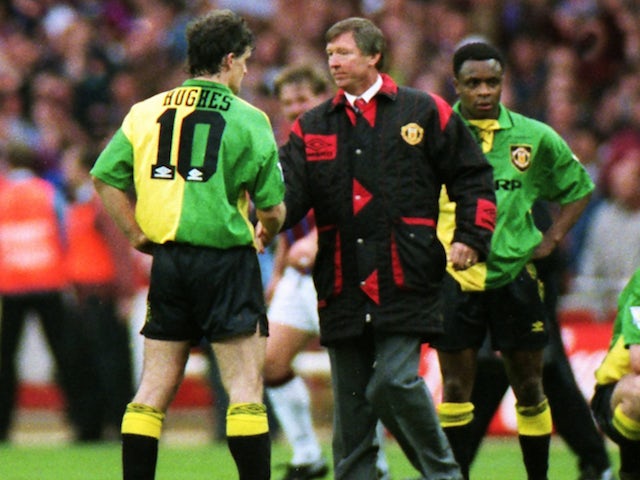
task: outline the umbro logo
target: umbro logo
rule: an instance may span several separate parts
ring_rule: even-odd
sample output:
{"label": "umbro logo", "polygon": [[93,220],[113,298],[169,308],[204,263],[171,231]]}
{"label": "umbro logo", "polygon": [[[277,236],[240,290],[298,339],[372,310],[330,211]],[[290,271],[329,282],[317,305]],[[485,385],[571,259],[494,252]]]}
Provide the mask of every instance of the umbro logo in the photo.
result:
{"label": "umbro logo", "polygon": [[175,176],[175,167],[171,166],[161,165],[152,166],[151,178],[155,179],[172,180]]}
{"label": "umbro logo", "polygon": [[540,332],[544,332],[544,323],[541,321],[537,321],[532,323],[532,327],[531,331],[534,333]]}
{"label": "umbro logo", "polygon": [[189,170],[188,175],[186,179],[187,181],[191,181],[202,182],[203,180],[203,172],[199,169],[195,168],[191,168],[193,169]]}

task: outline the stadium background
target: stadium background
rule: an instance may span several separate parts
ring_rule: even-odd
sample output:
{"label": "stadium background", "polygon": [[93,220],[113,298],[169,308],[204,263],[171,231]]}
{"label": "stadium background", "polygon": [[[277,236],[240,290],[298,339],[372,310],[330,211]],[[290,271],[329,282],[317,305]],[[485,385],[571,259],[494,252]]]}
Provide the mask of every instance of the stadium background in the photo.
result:
{"label": "stadium background", "polygon": [[[132,101],[176,84],[183,78],[184,22],[206,8],[229,7],[244,13],[256,31],[259,43],[251,59],[241,95],[265,110],[271,116],[279,141],[285,137],[287,129],[271,91],[272,79],[284,65],[302,60],[326,65],[322,34],[334,20],[354,14],[366,14],[381,26],[389,39],[389,70],[399,82],[435,92],[450,101],[454,98],[450,80],[451,53],[459,41],[471,35],[483,35],[504,49],[510,65],[503,98],[508,107],[549,123],[577,150],[579,135],[586,131],[598,141],[594,157],[580,156],[594,177],[620,138],[629,131],[640,141],[640,2],[634,0],[144,0],[8,0],[0,3],[0,147],[11,138],[25,138],[42,154],[42,174],[57,181],[56,160],[70,143],[87,140],[104,141],[117,127]],[[59,411],[61,399],[52,381],[55,374],[36,321],[30,322],[20,350],[20,406],[24,412]],[[563,323],[563,338],[583,393],[589,397],[593,386],[593,372],[603,355],[610,335],[610,322],[594,321],[589,312],[581,320]],[[314,389],[315,414],[327,423],[329,400],[323,356],[316,351],[300,359],[299,366]],[[201,407],[210,394],[206,381],[206,362],[196,355],[189,365],[189,380],[178,398],[176,408]],[[431,352],[426,351],[422,371],[437,400],[439,396],[438,369]],[[508,416],[509,408],[502,408],[491,432],[508,432],[514,420]],[[135,366],[139,367],[139,325],[132,321]],[[623,234],[616,239],[616,248],[625,242]],[[83,102],[76,105],[78,91]]]}

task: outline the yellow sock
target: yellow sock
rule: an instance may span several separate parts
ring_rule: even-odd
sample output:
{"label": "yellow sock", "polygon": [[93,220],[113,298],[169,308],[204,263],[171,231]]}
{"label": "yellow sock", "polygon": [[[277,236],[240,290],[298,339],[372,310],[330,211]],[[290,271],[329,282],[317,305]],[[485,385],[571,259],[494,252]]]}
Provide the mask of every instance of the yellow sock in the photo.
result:
{"label": "yellow sock", "polygon": [[151,437],[159,439],[160,437],[165,414],[155,408],[145,405],[137,403],[129,403],[126,408],[121,427],[121,433],[126,434],[133,434]]}
{"label": "yellow sock", "polygon": [[535,406],[522,406],[516,405],[517,430],[520,435],[529,436],[537,436],[550,435],[552,431],[552,419],[547,398]]}
{"label": "yellow sock", "polygon": [[254,403],[236,403],[229,406],[226,419],[227,420],[226,429],[228,437],[239,436],[250,436],[263,434],[269,431],[266,407],[264,404]]}
{"label": "yellow sock", "polygon": [[630,440],[635,441],[640,440],[640,423],[626,415],[622,410],[620,403],[614,410],[612,422],[615,428],[621,435]]}
{"label": "yellow sock", "polygon": [[473,419],[474,404],[470,402],[459,403],[447,402],[442,402],[437,408],[440,421],[442,427],[450,427],[463,426],[470,423]]}

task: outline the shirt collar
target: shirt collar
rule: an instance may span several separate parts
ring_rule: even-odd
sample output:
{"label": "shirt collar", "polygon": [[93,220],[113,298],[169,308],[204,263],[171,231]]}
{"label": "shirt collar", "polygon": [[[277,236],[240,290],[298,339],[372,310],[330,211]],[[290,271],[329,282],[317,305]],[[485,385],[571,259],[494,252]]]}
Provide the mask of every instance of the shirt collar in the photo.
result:
{"label": "shirt collar", "polygon": [[[501,130],[509,128],[512,126],[512,121],[510,117],[510,113],[508,109],[500,102],[499,107],[500,111],[498,119],[497,118]],[[469,120],[462,115],[460,102],[458,99],[453,106],[453,110],[457,112],[462,119],[466,124],[470,124]]]}
{"label": "shirt collar", "polygon": [[361,98],[369,103],[374,96],[378,93],[383,84],[382,76],[378,75],[375,82],[362,94],[358,96],[353,95],[345,92],[345,96],[349,104],[353,106],[356,99]]}

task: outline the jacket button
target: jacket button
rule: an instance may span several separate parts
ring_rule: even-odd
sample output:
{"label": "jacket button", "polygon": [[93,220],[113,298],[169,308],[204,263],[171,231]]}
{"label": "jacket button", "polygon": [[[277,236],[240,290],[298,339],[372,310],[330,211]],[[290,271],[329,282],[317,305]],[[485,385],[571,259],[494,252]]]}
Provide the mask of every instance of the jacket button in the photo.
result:
{"label": "jacket button", "polygon": [[361,155],[362,154],[362,150],[359,148],[358,147],[355,151],[356,156],[357,155]]}
{"label": "jacket button", "polygon": [[358,244],[363,244],[364,242],[365,241],[361,238],[359,238],[356,240]]}
{"label": "jacket button", "polygon": [[360,284],[360,286],[365,286],[366,284],[366,282],[365,281],[361,281]]}
{"label": "jacket button", "polygon": [[372,319],[371,316],[371,314],[367,313],[365,316],[365,321],[366,323],[370,323]]}

